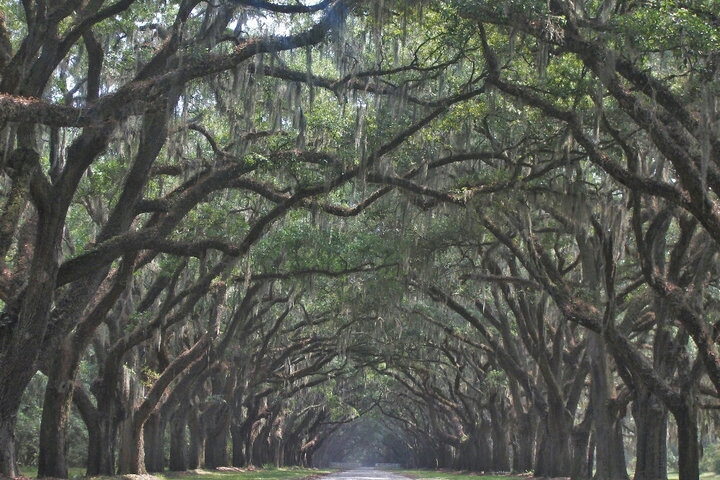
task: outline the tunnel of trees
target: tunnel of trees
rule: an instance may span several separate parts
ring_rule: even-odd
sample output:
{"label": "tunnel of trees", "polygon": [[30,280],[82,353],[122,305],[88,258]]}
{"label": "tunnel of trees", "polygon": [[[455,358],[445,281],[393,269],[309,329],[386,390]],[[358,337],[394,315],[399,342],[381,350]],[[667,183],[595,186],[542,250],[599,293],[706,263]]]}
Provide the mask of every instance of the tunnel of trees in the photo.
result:
{"label": "tunnel of trees", "polygon": [[85,466],[89,475],[273,464],[314,466],[336,461],[356,461],[605,480],[658,480],[677,468],[681,479],[698,479],[701,469],[720,469],[716,423],[720,402],[720,4],[717,0],[102,0],[0,0],[0,476],[17,477],[25,465],[37,465],[38,476],[68,478],[68,466]]}

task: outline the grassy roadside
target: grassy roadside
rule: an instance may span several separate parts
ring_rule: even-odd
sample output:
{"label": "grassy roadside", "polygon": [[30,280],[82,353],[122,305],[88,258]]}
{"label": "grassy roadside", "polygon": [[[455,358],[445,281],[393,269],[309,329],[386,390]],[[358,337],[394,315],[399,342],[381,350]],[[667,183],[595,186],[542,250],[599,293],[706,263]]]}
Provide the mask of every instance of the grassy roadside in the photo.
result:
{"label": "grassy roadside", "polygon": [[[502,475],[485,475],[463,472],[443,471],[421,470],[402,470],[397,473],[419,480],[500,480],[523,479],[529,480],[533,478],[531,474],[517,475],[512,475],[508,474]],[[700,475],[700,480],[720,480],[720,474],[714,473],[704,473]],[[668,480],[678,480],[678,476],[677,472],[669,472],[668,476]],[[630,478],[632,478],[632,474],[630,471]]]}
{"label": "grassy roadside", "polygon": [[186,472],[165,472],[161,474],[156,474],[155,476],[162,479],[175,480],[179,479],[186,480],[295,480],[313,478],[334,472],[331,470],[311,469],[296,467],[282,467],[280,468],[246,469],[234,468],[222,468],[215,470],[197,470]]}
{"label": "grassy roadside", "polygon": [[[108,477],[88,477],[94,480],[118,480],[122,479],[143,480],[296,480],[316,478],[333,472],[334,470],[309,469],[296,467],[281,468],[245,469],[233,468],[223,468],[216,470],[194,470],[182,472],[171,472],[155,473],[141,476],[135,475],[120,475]],[[77,468],[70,468],[69,473],[70,480],[78,480],[89,479],[85,475],[85,469]],[[30,467],[21,468],[23,477],[36,478],[38,469]]]}
{"label": "grassy roadside", "polygon": [[[223,468],[216,470],[195,470],[183,472],[165,472],[157,474],[138,476],[90,477],[94,480],[243,480],[304,480],[315,479],[334,472],[336,470],[308,469],[293,467],[284,468],[242,469],[232,468]],[[533,478],[530,474],[518,475],[501,474],[495,475],[484,475],[473,473],[452,471],[432,470],[396,470],[392,472],[418,480],[529,480]],[[69,473],[70,480],[85,480],[84,469],[72,468]],[[710,473],[704,473],[700,475],[700,480],[720,480],[720,474]],[[22,473],[24,477],[36,478],[37,470],[32,468],[23,468]],[[675,472],[670,472],[667,480],[677,480],[679,475]]]}
{"label": "grassy roadside", "polygon": [[527,479],[532,478],[529,474],[523,475],[497,474],[499,475],[484,475],[476,473],[448,471],[439,470],[435,471],[431,470],[400,470],[396,473],[418,480],[498,480]]}

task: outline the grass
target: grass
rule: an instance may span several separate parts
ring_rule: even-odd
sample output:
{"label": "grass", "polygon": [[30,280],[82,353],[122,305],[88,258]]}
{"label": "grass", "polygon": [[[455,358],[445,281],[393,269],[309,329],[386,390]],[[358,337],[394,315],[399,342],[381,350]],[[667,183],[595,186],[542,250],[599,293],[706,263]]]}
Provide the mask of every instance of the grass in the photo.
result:
{"label": "grass", "polygon": [[[68,469],[68,473],[69,479],[79,479],[85,477],[85,468],[77,467],[72,467]],[[33,478],[37,478],[37,466],[20,466],[20,472],[22,476],[27,477]]]}
{"label": "grass", "polygon": [[[415,479],[438,480],[498,480],[521,479],[527,479],[532,478],[528,475],[483,475],[464,472],[441,471],[423,470],[405,470],[397,472]],[[700,480],[720,480],[720,474],[710,472],[700,474]],[[668,476],[668,480],[679,480],[678,472],[669,472]],[[630,478],[632,478],[632,473],[630,472]]]}
{"label": "grass", "polygon": [[[161,480],[297,480],[324,475],[333,472],[333,470],[308,469],[296,467],[278,468],[273,467],[261,469],[239,469],[231,468],[216,470],[195,470],[183,472],[172,472],[154,473],[150,475]],[[84,468],[69,468],[69,478],[73,480],[87,479]],[[25,467],[21,469],[22,476],[37,478],[37,467]],[[117,479],[117,477],[90,477],[95,480],[112,479]]]}
{"label": "grass", "polygon": [[[306,469],[297,467],[274,468],[274,467],[259,469],[235,469],[231,468],[216,470],[195,470],[184,472],[167,472],[152,474],[160,480],[298,480],[325,475],[333,472],[335,470]],[[436,470],[397,470],[396,473],[420,480],[495,480],[530,479],[530,475],[485,475],[463,472]],[[78,480],[85,479],[85,470],[81,468],[70,468],[69,473],[70,480]],[[23,476],[35,478],[37,474],[37,469],[32,467],[25,467],[21,469]],[[700,475],[700,480],[720,480],[720,474],[712,473],[704,473]],[[667,480],[678,480],[678,472],[670,472]],[[112,479],[117,477],[94,477],[94,480]]]}
{"label": "grass", "polygon": [[231,468],[215,470],[197,470],[186,472],[166,472],[154,475],[160,478],[164,478],[170,480],[180,479],[185,480],[293,480],[324,475],[332,472],[332,470],[309,469],[296,467],[290,467],[276,468],[255,469],[241,469]]}
{"label": "grass", "polygon": [[529,475],[511,475],[507,474],[487,475],[483,475],[475,473],[435,470],[401,470],[396,472],[415,479],[440,480],[506,480],[515,478],[519,479],[523,478],[528,479]]}

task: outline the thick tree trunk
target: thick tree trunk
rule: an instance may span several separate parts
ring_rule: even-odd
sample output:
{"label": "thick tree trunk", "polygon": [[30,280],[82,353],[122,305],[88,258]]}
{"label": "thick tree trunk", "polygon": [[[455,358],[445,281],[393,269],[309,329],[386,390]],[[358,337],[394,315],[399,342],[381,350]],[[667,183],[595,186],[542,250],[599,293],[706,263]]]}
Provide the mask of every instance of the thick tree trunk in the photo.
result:
{"label": "thick tree trunk", "polygon": [[584,420],[579,424],[573,428],[572,440],[573,444],[573,465],[571,478],[574,480],[583,480],[592,478],[592,473],[593,453],[589,448],[591,433],[592,415],[592,411],[586,411]]}
{"label": "thick tree trunk", "polygon": [[0,476],[5,476],[11,478],[18,477],[20,474],[16,460],[15,449],[15,438],[14,434],[16,422],[16,415],[9,414],[5,412],[2,404],[0,402]]}
{"label": "thick tree trunk", "polygon": [[137,474],[141,475],[147,473],[144,461],[144,439],[142,433],[142,424],[138,430],[135,422],[132,416],[121,423],[119,431],[120,433],[120,445],[118,455],[118,474]]}
{"label": "thick tree trunk", "polygon": [[673,415],[676,421],[678,436],[678,467],[680,480],[698,480],[700,474],[699,467],[700,455],[699,432],[697,421],[697,412],[693,404],[692,400],[688,400],[679,411],[674,411]]}
{"label": "thick tree trunk", "polygon": [[91,436],[89,439],[88,460],[88,475],[92,476],[101,475],[114,475],[115,471],[115,459],[117,424],[115,418],[117,414],[113,406],[106,410],[99,408],[98,430],[98,437],[94,442]]}
{"label": "thick tree trunk", "polygon": [[66,338],[60,342],[56,361],[49,363],[47,371],[48,379],[44,397],[39,444],[38,477],[45,477],[68,478],[68,468],[66,460],[66,432],[71,412],[75,378],[77,370],[75,359],[80,357],[72,350],[73,346],[71,338]]}
{"label": "thick tree trunk", "polygon": [[492,458],[491,470],[497,472],[506,472],[510,470],[509,440],[508,413],[504,395],[494,395],[490,400],[490,405],[489,410],[491,418]]}
{"label": "thick tree trunk", "polygon": [[204,459],[204,432],[199,417],[199,413],[194,409],[190,412],[188,425],[190,433],[190,440],[188,452],[188,465],[189,469],[197,469],[203,466],[202,462]]}
{"label": "thick tree trunk", "polygon": [[[610,383],[605,342],[600,334],[589,332],[588,349],[590,354],[591,376],[590,394],[593,407],[593,424],[595,435],[596,455],[596,469],[594,479],[599,480],[622,480],[628,478],[626,469],[622,438],[622,434],[618,424],[621,420],[617,418],[610,397]],[[585,457],[585,452],[577,452]],[[616,438],[619,431],[621,438]]]}
{"label": "thick tree trunk", "polygon": [[516,414],[517,416],[517,424],[513,434],[513,471],[520,473],[531,471],[533,467],[534,451],[534,440],[536,436],[535,425],[534,419],[532,413],[520,412]]}
{"label": "thick tree trunk", "polygon": [[205,467],[212,469],[222,466],[228,465],[227,450],[228,430],[228,426],[230,418],[230,411],[226,403],[214,405],[202,415],[202,420],[205,430]]}
{"label": "thick tree trunk", "polygon": [[189,406],[181,404],[172,414],[169,421],[170,435],[170,448],[169,469],[172,471],[184,471],[188,469],[188,453],[187,432],[188,415],[187,410]]}
{"label": "thick tree trunk", "polygon": [[476,472],[492,470],[492,447],[490,443],[490,439],[491,427],[488,421],[483,420],[479,427],[473,429],[472,433],[466,447],[462,448],[459,454],[459,459],[463,468]]}
{"label": "thick tree trunk", "polygon": [[38,477],[45,477],[68,478],[68,469],[66,459],[66,431],[69,418],[72,399],[72,384],[69,380],[61,381],[57,377],[51,381],[49,380],[46,388],[43,406],[40,432],[38,466]]}
{"label": "thick tree trunk", "polygon": [[164,449],[164,435],[166,423],[161,417],[160,413],[155,412],[149,417],[144,426],[144,447],[145,467],[148,472],[162,472],[165,466]]}
{"label": "thick tree trunk", "polygon": [[[135,418],[138,413],[138,406],[139,402],[142,397],[142,388],[138,383],[138,379],[131,377],[127,377],[123,383],[130,387],[123,392],[124,402],[130,414],[120,423],[119,430],[119,442],[117,468],[117,474],[143,474],[147,473],[145,468],[144,459],[144,440],[142,435],[144,422],[140,423]],[[124,372],[125,377],[130,374]]]}
{"label": "thick tree trunk", "polygon": [[541,421],[535,467],[535,475],[541,477],[567,477],[571,475],[572,469],[571,441],[572,437],[572,419],[561,402],[552,402],[548,403],[548,412]]}
{"label": "thick tree trunk", "polygon": [[101,380],[94,384],[92,389],[97,405],[97,428],[89,429],[88,464],[87,473],[91,476],[110,476],[115,474],[115,461],[117,441],[117,434],[120,423],[128,414],[127,409],[123,406],[118,389],[118,384],[120,372],[115,360],[105,361],[105,372],[100,376]]}
{"label": "thick tree trunk", "polygon": [[[11,478],[19,475],[14,442],[14,430],[23,393],[36,371],[36,361],[45,336],[51,307],[54,297],[53,293],[59,264],[58,253],[62,236],[65,205],[44,205],[46,209],[38,218],[37,237],[34,246],[34,253],[29,274],[26,279],[27,286],[11,306],[7,301],[3,313],[10,319],[11,325],[3,327],[0,333],[0,405],[0,474]],[[38,163],[38,154],[29,149],[22,149],[22,158],[17,161],[26,161],[30,166]]]}
{"label": "thick tree trunk", "polygon": [[232,424],[230,428],[232,443],[232,465],[236,467],[243,467],[247,465],[246,450],[247,431],[243,424],[238,425]]}
{"label": "thick tree trunk", "polygon": [[267,419],[261,428],[257,437],[253,443],[253,450],[252,465],[261,466],[271,462],[272,456],[271,452],[269,451],[271,426],[271,420]]}
{"label": "thick tree trunk", "polygon": [[277,469],[284,465],[284,460],[283,443],[282,439],[277,435],[272,435],[271,440],[271,448],[273,456],[273,464]]}
{"label": "thick tree trunk", "polygon": [[627,459],[626,461],[623,433],[623,422],[626,415],[626,405],[616,410],[615,406],[611,406],[611,418],[613,421],[613,427],[611,431],[612,438],[610,446],[611,450],[610,458],[614,464],[610,470],[617,473],[622,476],[615,478],[630,479],[627,470]]}
{"label": "thick tree trunk", "polygon": [[88,431],[88,450],[86,472],[87,476],[99,476],[100,466],[100,452],[101,447],[100,440],[102,437],[100,431],[99,413],[93,404],[88,393],[81,387],[75,387],[73,397],[73,401]]}
{"label": "thick tree trunk", "polygon": [[[36,363],[46,332],[54,297],[54,290],[59,264],[60,243],[63,230],[63,222],[68,202],[49,200],[53,193],[49,185],[37,186],[39,192],[45,197],[38,207],[36,220],[28,220],[29,228],[34,231],[28,240],[27,253],[30,257],[21,260],[30,264],[29,271],[20,272],[21,278],[12,279],[27,285],[12,292],[5,291],[6,296],[3,300],[3,325],[0,329],[0,416],[0,476],[15,477],[19,475],[14,442],[14,430],[23,393],[36,371]],[[19,199],[27,196],[34,170],[41,172],[40,157],[33,147],[35,142],[33,128],[28,126],[16,141],[21,147],[13,151],[7,160],[15,169],[14,188]],[[11,225],[3,225],[3,229],[11,235],[17,226],[14,219]],[[18,216],[25,208],[25,202],[17,200]]]}

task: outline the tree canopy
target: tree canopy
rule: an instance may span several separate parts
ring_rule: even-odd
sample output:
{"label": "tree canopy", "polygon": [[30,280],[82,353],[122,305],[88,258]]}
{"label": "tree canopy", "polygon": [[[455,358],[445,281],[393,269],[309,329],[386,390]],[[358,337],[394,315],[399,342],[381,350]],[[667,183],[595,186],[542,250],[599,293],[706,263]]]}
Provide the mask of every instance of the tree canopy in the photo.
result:
{"label": "tree canopy", "polygon": [[697,479],[719,447],[713,429],[720,398],[720,289],[720,4],[715,0],[551,0],[545,3],[527,0],[219,0],[72,0],[65,2],[0,0],[0,381],[0,474],[15,478],[27,462],[38,465],[38,476],[68,478],[68,465],[82,463],[89,475],[272,464],[306,465],[351,460],[485,471],[532,471],[539,477],[666,479],[669,463],[685,479]]}

